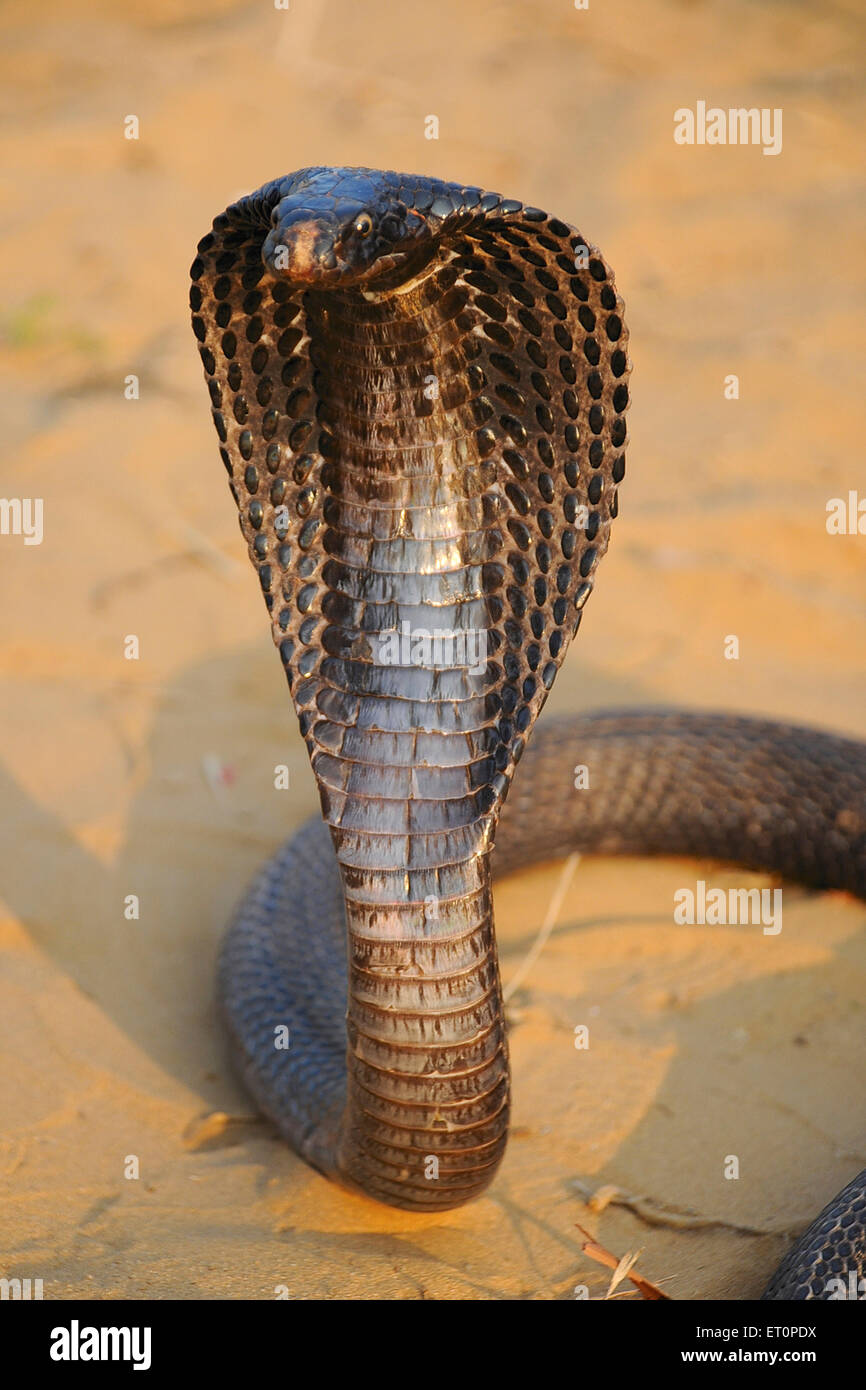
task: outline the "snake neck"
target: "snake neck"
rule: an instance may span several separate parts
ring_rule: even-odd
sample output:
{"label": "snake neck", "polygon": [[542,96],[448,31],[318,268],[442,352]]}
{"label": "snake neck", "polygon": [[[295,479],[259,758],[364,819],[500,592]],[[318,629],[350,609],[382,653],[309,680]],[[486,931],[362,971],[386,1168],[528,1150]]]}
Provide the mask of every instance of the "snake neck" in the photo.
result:
{"label": "snake neck", "polygon": [[312,354],[322,362],[317,383],[322,404],[326,540],[312,608],[321,607],[300,629],[301,642],[311,641],[310,664],[320,683],[314,715],[301,717],[322,802],[341,866],[407,874],[407,896],[419,903],[439,890],[430,878],[443,866],[462,863],[490,850],[495,825],[491,726],[498,712],[501,671],[487,656],[496,642],[484,573],[486,558],[503,544],[496,522],[501,501],[477,452],[472,401],[443,400],[444,360],[459,352],[465,365],[474,348],[460,319],[463,295],[447,291],[447,266],[385,305],[357,294],[311,296],[307,311]]}
{"label": "snake neck", "polygon": [[329,557],[323,572],[328,594],[323,602],[326,693],[319,701],[331,717],[316,725],[312,761],[343,879],[348,931],[347,1104],[338,1144],[337,1166],[348,1181],[383,1200],[419,1210],[461,1204],[488,1184],[503,1152],[507,1130],[508,1070],[490,893],[489,696],[495,677],[487,662],[491,620],[482,571],[496,536],[497,501],[476,443],[477,421],[470,401],[450,396],[444,382],[465,382],[474,346],[461,316],[466,297],[451,289],[448,267],[438,267],[401,292],[371,299],[360,294],[309,296],[308,323],[315,354],[322,363],[319,386],[328,438]]}

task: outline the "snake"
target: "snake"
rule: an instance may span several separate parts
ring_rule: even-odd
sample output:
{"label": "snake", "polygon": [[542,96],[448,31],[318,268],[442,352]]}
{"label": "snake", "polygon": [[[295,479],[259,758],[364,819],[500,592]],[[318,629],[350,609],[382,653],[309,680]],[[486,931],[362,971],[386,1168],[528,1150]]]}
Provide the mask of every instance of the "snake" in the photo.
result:
{"label": "snake", "polygon": [[[251,1097],[297,1153],[323,1175],[378,1202],[420,1214],[445,1211],[475,1199],[494,1179],[506,1146],[510,1106],[508,1043],[493,918],[492,878],[573,852],[705,857],[866,898],[866,745],[828,732],[731,714],[648,708],[555,717],[534,727],[583,614],[616,514],[625,465],[630,368],[623,302],[604,256],[571,225],[537,207],[475,186],[370,168],[305,167],[228,205],[197,246],[189,302],[222,458],[317,785],[321,808],[260,871],[233,917],[219,954],[218,995],[235,1062]],[[823,1299],[866,1274],[866,1169],[845,1186],[787,1252],[762,1296],[769,1299]],[[575,767],[588,768],[588,785],[576,791]]]}

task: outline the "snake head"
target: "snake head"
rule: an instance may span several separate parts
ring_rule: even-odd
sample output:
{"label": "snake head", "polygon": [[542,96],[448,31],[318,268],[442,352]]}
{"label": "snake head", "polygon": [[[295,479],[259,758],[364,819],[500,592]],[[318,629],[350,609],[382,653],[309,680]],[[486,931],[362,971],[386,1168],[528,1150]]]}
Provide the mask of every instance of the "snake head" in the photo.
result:
{"label": "snake head", "polygon": [[262,247],[262,260],[272,274],[309,288],[374,287],[395,270],[405,274],[406,262],[415,257],[424,260],[424,247],[432,251],[431,231],[425,219],[409,209],[396,191],[364,177],[364,171],[345,170],[339,178],[334,170],[315,170],[299,181],[272,209],[270,230]]}

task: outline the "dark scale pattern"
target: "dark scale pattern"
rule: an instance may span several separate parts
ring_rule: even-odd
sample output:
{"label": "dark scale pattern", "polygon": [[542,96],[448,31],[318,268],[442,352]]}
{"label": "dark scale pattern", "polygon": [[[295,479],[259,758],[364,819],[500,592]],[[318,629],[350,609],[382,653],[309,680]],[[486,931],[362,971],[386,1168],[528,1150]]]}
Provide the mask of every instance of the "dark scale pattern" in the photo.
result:
{"label": "dark scale pattern", "polygon": [[833,1291],[839,1297],[852,1298],[852,1276],[855,1295],[860,1301],[864,1295],[862,1280],[866,1280],[866,1171],[863,1171],[827,1205],[779,1265],[762,1297],[766,1300],[800,1300],[827,1299]]}
{"label": "dark scale pattern", "polygon": [[[505,873],[572,852],[692,856],[767,870],[816,888],[844,890],[866,900],[866,745],[806,728],[727,715],[658,710],[548,720],[539,728],[501,820],[493,857],[495,873]],[[833,1279],[866,1278],[866,1169],[829,1204],[783,1259],[763,1296],[768,1299],[829,1299],[834,1292]],[[590,769],[590,788],[574,793],[573,768],[580,763]]]}
{"label": "dark scale pattern", "polygon": [[[560,220],[483,190],[379,171],[311,169],[267,185],[217,218],[194,263],[191,305],[223,458],[318,783],[332,847],[312,828],[293,840],[259,880],[227,939],[221,971],[222,1002],[252,1091],[294,1145],[322,1170],[389,1203],[426,1211],[461,1204],[485,1188],[503,1155],[508,1119],[508,1065],[491,905],[490,850],[508,786],[579,620],[607,542],[624,468],[629,363],[621,302],[600,253]],[[411,646],[412,633],[482,631],[482,660],[459,653],[438,661]],[[566,820],[539,798],[536,782],[527,833],[514,857],[545,851]],[[293,1030],[293,1048],[275,1051],[272,1029],[283,1021]],[[411,642],[386,659],[386,644],[407,631]],[[340,974],[341,940],[348,929],[348,975]]]}

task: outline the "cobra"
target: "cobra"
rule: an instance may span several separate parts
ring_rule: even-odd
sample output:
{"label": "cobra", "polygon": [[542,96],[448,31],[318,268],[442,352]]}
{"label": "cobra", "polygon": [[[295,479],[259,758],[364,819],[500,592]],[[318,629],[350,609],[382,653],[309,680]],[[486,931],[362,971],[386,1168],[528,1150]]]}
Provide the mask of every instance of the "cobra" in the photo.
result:
{"label": "cobra", "polygon": [[[624,477],[629,368],[622,302],[603,256],[564,220],[480,188],[372,169],[307,168],[266,185],[217,216],[192,266],[191,308],[224,462],[320,793],[322,817],[306,824],[264,868],[235,916],[222,951],[218,978],[222,1008],[245,1084],[291,1145],[321,1172],[386,1204],[428,1213],[474,1199],[493,1179],[506,1145],[509,1109],[508,1051],[492,912],[491,877],[571,850],[707,856],[866,896],[866,746],[824,733],[738,717],[643,710],[552,720],[532,730],[579,623],[617,512],[617,488]],[[813,1299],[866,1262],[866,1172],[830,1203],[783,1260],[764,1296]],[[398,633],[484,634],[483,660],[456,645],[446,659],[397,644],[398,660],[382,660],[384,644]],[[573,792],[572,767],[592,767],[591,791]]]}

